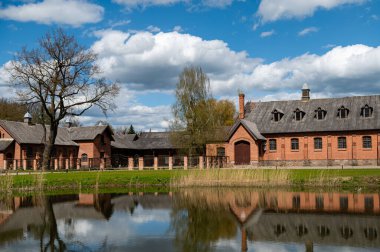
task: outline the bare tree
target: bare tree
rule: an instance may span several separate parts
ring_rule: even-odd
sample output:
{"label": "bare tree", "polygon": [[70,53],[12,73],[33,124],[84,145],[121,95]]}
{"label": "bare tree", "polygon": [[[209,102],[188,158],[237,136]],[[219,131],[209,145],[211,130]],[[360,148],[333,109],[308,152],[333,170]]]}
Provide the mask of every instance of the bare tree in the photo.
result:
{"label": "bare tree", "polygon": [[[9,69],[11,77],[11,81],[18,89],[18,94],[21,101],[30,104],[38,104],[41,108],[41,117],[47,117],[42,119],[45,131],[43,159],[42,165],[43,169],[50,169],[50,159],[57,134],[60,121],[67,116],[79,116],[92,107],[97,106],[105,113],[110,109],[114,109],[113,97],[118,94],[119,88],[116,84],[107,82],[104,78],[100,78],[100,72],[99,68],[95,63],[97,56],[96,54],[80,45],[73,36],[66,34],[61,28],[48,33],[39,40],[39,47],[31,50],[24,48],[17,54]],[[46,124],[50,125],[48,128]]]}
{"label": "bare tree", "polygon": [[235,111],[234,104],[229,101],[224,100],[218,101],[213,98],[210,89],[210,80],[200,67],[188,67],[183,70],[179,77],[175,92],[176,98],[176,103],[172,106],[174,119],[171,125],[171,142],[175,145],[186,151],[190,155],[195,154],[205,154],[205,150],[206,144],[210,141],[215,140],[216,134],[225,126],[232,124]]}

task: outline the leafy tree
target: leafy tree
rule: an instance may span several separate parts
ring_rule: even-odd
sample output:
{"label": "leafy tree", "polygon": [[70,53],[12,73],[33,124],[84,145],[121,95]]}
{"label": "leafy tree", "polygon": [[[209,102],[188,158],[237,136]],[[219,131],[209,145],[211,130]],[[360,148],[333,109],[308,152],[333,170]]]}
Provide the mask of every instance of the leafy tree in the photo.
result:
{"label": "leafy tree", "polygon": [[128,130],[127,134],[136,134],[135,130],[134,129],[133,125],[130,125],[129,129]]}
{"label": "leafy tree", "polygon": [[[78,44],[74,37],[65,33],[61,28],[48,33],[39,40],[39,46],[31,50],[24,48],[17,54],[9,69],[12,83],[19,88],[18,93],[21,102],[29,104],[36,104],[41,107],[41,115],[45,132],[44,139],[44,150],[42,160],[42,165],[43,169],[50,169],[50,159],[57,134],[60,121],[68,116],[79,116],[96,105],[105,113],[110,109],[114,108],[113,98],[117,95],[119,89],[117,85],[108,82],[103,78],[99,78],[100,71],[98,66],[95,63],[97,56],[91,51]],[[51,127],[44,127],[47,123]]]}
{"label": "leafy tree", "polygon": [[173,110],[174,120],[171,126],[172,133],[171,140],[173,144],[187,151],[190,156],[195,153],[204,155],[206,143],[215,138],[216,132],[222,127],[228,125],[232,125],[235,112],[235,108],[232,102],[226,101],[216,101],[212,96],[210,90],[210,80],[200,67],[190,67],[184,69],[182,73],[180,74],[175,93],[176,98],[176,102],[173,106]]}

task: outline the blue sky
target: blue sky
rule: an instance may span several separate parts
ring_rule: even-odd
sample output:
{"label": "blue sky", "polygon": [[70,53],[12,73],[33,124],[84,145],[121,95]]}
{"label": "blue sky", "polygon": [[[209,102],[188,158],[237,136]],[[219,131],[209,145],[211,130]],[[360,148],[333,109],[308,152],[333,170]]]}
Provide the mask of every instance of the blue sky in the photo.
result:
{"label": "blue sky", "polygon": [[6,65],[22,46],[35,47],[39,38],[47,31],[56,27],[62,27],[69,33],[74,34],[80,42],[98,54],[98,62],[106,78],[120,83],[121,93],[116,99],[118,109],[108,114],[107,119],[97,110],[90,111],[79,119],[85,124],[91,125],[98,120],[107,120],[116,126],[133,124],[139,130],[164,130],[168,127],[171,116],[170,106],[174,101],[173,92],[178,75],[185,66],[193,65],[202,67],[210,77],[212,91],[215,97],[237,101],[237,89],[244,90],[247,100],[299,99],[301,85],[308,82],[314,98],[353,95],[380,94],[380,2],[375,0],[212,0],[118,0],[106,1],[84,0],[21,0],[0,1],[0,96],[14,96],[7,83]]}

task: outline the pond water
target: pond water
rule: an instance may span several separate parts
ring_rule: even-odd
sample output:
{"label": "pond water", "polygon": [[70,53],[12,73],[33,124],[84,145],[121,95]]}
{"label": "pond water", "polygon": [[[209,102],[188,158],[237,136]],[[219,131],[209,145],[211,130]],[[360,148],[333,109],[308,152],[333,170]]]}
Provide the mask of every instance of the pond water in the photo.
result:
{"label": "pond water", "polygon": [[266,191],[251,189],[238,190],[226,189],[190,189],[177,192],[161,193],[91,194],[84,194],[52,196],[39,195],[23,197],[0,196],[0,251],[150,251],[292,251],[380,251],[380,193],[301,192],[280,190]]}

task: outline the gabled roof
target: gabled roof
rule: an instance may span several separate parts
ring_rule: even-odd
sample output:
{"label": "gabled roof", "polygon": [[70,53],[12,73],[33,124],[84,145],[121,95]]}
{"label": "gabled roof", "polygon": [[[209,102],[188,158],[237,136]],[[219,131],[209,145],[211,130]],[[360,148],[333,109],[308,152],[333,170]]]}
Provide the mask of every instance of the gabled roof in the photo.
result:
{"label": "gabled roof", "polygon": [[[43,144],[44,132],[43,126],[39,124],[29,125],[28,123],[11,121],[0,120],[0,124],[18,143],[23,144]],[[58,145],[77,146],[77,144],[71,140],[66,128],[59,128],[55,144]],[[49,127],[51,126],[47,126],[47,134],[49,134]]]}
{"label": "gabled roof", "polygon": [[250,135],[256,140],[265,140],[267,139],[263,136],[262,136],[255,123],[251,121],[249,121],[245,119],[241,119],[237,120],[230,130],[228,136],[226,140],[228,141],[232,136],[241,124],[244,127]]}
{"label": "gabled roof", "polygon": [[135,149],[139,150],[160,149],[174,149],[175,147],[170,140],[170,132],[146,132],[139,134],[125,134],[127,135],[120,134],[116,134],[114,137],[115,141],[111,142],[112,147],[122,149]]}
{"label": "gabled roof", "polygon": [[1,138],[0,141],[0,152],[5,151],[14,141],[13,139],[9,139]]}
{"label": "gabled roof", "polygon": [[[256,123],[258,129],[261,134],[280,133],[315,132],[342,131],[369,130],[380,130],[380,95],[373,95],[371,96],[359,96],[338,98],[318,99],[312,99],[308,101],[295,100],[285,101],[255,102],[248,102],[245,106],[246,115],[245,120]],[[367,105],[373,108],[373,112],[372,117],[364,118],[360,116],[361,108]],[[342,105],[349,110],[348,118],[342,119],[337,117],[338,110]],[[296,121],[293,118],[293,112],[297,108],[306,113],[302,121]],[[284,115],[280,121],[276,122],[272,120],[272,112],[274,109],[281,110]],[[324,120],[318,120],[314,118],[315,112],[319,107],[327,112]]]}
{"label": "gabled roof", "polygon": [[97,126],[79,127],[75,127],[65,128],[68,130],[70,137],[73,141],[90,140],[94,140],[98,135],[103,134],[103,132],[107,130],[109,131],[112,137],[113,133],[110,127],[106,125],[101,125],[103,126]]}

